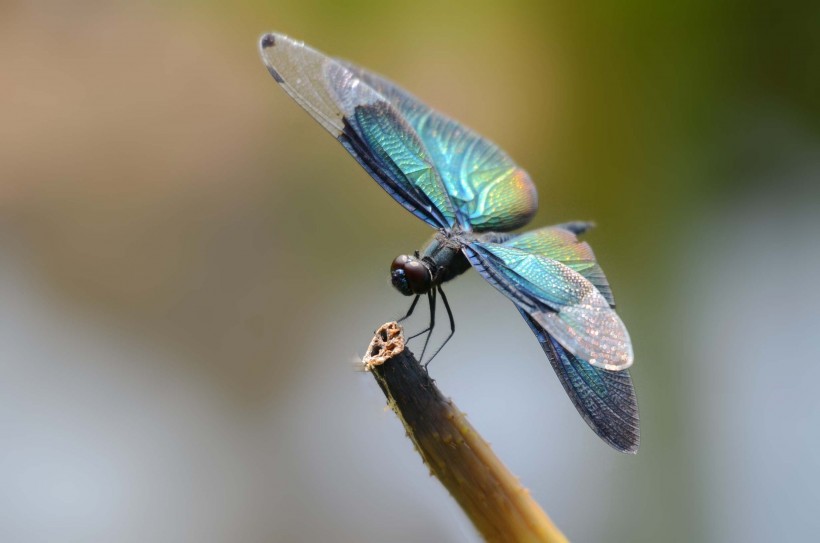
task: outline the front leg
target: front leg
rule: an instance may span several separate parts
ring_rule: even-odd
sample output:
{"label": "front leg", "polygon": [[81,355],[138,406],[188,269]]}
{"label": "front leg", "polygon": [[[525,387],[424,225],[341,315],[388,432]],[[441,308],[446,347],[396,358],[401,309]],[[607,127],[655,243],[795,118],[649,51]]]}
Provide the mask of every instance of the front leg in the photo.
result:
{"label": "front leg", "polygon": [[421,295],[416,295],[409,309],[405,315],[395,322],[400,323],[407,319],[412,315]]}

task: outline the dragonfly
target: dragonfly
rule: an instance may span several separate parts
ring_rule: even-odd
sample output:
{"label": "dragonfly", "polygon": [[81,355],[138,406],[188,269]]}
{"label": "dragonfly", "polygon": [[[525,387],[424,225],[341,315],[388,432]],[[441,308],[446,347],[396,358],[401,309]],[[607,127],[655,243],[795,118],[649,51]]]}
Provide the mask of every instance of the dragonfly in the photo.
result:
{"label": "dragonfly", "polygon": [[596,434],[617,451],[637,453],[640,438],[638,408],[629,370],[634,358],[630,337],[616,310],[611,288],[588,243],[578,239],[592,224],[584,222],[571,222],[513,234],[530,221],[539,206],[536,189],[528,174],[495,144],[454,120],[443,115],[387,79],[341,59],[333,58],[283,34],[269,33],[260,37],[259,52],[270,74],[286,93],[337,139],[375,181],[404,208],[436,230],[429,242],[419,251],[397,257],[390,266],[391,283],[401,294],[414,297],[405,319],[411,315],[421,297],[426,296],[431,312],[425,349],[435,323],[436,303],[439,296],[449,316],[450,332],[439,351],[455,331],[455,321],[442,286],[472,268],[513,303],[534,334],[577,411]]}

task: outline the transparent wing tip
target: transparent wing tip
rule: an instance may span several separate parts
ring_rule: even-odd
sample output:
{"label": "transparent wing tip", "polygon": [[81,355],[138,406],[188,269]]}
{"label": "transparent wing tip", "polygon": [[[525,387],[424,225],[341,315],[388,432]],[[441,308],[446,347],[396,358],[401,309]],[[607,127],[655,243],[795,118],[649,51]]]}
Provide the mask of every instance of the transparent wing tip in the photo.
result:
{"label": "transparent wing tip", "polygon": [[593,366],[611,371],[622,371],[632,367],[634,360],[634,354],[631,342],[627,336],[626,341],[619,341],[616,346],[610,348],[611,352],[610,356],[602,355],[600,348],[595,350],[597,355],[588,359],[588,362]]}
{"label": "transparent wing tip", "polygon": [[613,356],[601,356],[599,351],[594,355],[587,359],[592,366],[611,371],[622,371],[632,367],[634,360],[634,354],[632,349],[631,342],[628,341],[619,345]]}
{"label": "transparent wing tip", "polygon": [[273,50],[277,45],[293,41],[285,35],[277,33],[264,33],[259,40],[259,49],[260,55],[269,72],[278,83],[284,83],[284,80],[274,67],[272,58]]}
{"label": "transparent wing tip", "polygon": [[273,48],[280,45],[302,45],[304,44],[284,34],[276,32],[268,32],[261,35],[259,41],[259,45],[260,51],[264,51],[267,49]]}
{"label": "transparent wing tip", "polygon": [[629,368],[634,363],[634,355],[630,337],[618,315],[608,307],[592,306],[566,306],[559,312],[543,311],[532,314],[533,318],[549,332],[567,351],[595,367],[611,371],[621,371]]}

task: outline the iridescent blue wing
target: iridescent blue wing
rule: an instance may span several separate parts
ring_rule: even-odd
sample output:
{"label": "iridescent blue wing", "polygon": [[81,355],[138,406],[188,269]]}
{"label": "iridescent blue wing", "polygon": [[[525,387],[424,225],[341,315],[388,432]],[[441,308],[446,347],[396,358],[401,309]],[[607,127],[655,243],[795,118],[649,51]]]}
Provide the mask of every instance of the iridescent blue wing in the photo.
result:
{"label": "iridescent blue wing", "polygon": [[621,370],[631,366],[634,357],[628,333],[623,323],[602,293],[583,274],[554,258],[513,246],[515,237],[505,243],[474,241],[465,246],[464,251],[471,263],[486,279],[524,311],[570,353],[594,366],[610,370]]}
{"label": "iridescent blue wing", "polygon": [[260,53],[270,73],[292,98],[309,113],[345,147],[363,167],[391,196],[412,213],[434,227],[451,227],[457,223],[457,212],[430,155],[419,136],[390,101],[339,62],[299,42],[279,34],[265,34],[260,41]]}
{"label": "iridescent blue wing", "polygon": [[359,78],[388,99],[412,126],[423,142],[460,216],[459,223],[466,229],[477,231],[507,231],[516,229],[528,223],[537,210],[537,192],[526,172],[520,168],[496,145],[455,121],[435,111],[387,79],[346,62],[347,67]]}
{"label": "iridescent blue wing", "polygon": [[[578,352],[574,354],[551,333],[567,304],[586,298],[588,305],[611,310],[611,293],[607,298],[602,291],[609,292],[609,286],[588,244],[579,241],[576,235],[590,227],[585,223],[570,223],[565,225],[543,228],[505,239],[502,243],[474,242],[465,247],[464,252],[480,274],[513,301],[540,343],[566,392],[587,424],[606,442],[620,451],[633,453],[637,451],[639,440],[638,410],[631,378],[627,370],[614,371],[595,366]],[[569,342],[576,349],[579,342],[589,346],[586,340],[576,339]],[[576,333],[579,339],[585,334],[596,335],[587,329]],[[613,365],[598,359],[597,366]],[[566,336],[566,331],[559,325],[558,333]],[[631,362],[631,346],[627,351]],[[588,294],[595,289],[599,294]],[[616,333],[619,341],[623,335]]]}
{"label": "iridescent blue wing", "polygon": [[609,284],[588,243],[578,240],[577,231],[584,231],[593,225],[581,222],[536,229],[514,237],[505,242],[506,246],[520,249],[530,253],[542,255],[553,259],[569,267],[582,275],[594,285],[612,307],[616,305]]}
{"label": "iridescent blue wing", "polygon": [[519,310],[540,343],[566,392],[582,417],[598,436],[619,451],[633,454],[637,452],[640,440],[638,407],[631,378],[628,370],[618,371],[610,371],[594,367],[570,354],[531,317],[523,309]]}

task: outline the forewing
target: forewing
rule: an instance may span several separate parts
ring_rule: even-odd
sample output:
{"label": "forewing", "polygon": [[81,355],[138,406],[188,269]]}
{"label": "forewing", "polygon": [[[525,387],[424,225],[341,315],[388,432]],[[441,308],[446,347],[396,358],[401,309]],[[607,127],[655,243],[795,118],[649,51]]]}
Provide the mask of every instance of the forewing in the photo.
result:
{"label": "forewing", "polygon": [[611,289],[603,271],[596,261],[594,254],[588,243],[580,241],[575,232],[570,229],[570,225],[558,225],[529,231],[509,239],[504,245],[547,257],[563,264],[582,275],[593,284],[604,297],[610,306],[614,308],[615,304]]}
{"label": "forewing", "polygon": [[526,172],[520,168],[496,145],[455,121],[435,111],[407,92],[388,80],[349,63],[344,63],[356,76],[384,96],[400,111],[422,140],[458,212],[462,226],[477,231],[507,231],[516,229],[527,223],[537,210],[537,191]]}
{"label": "forewing", "polygon": [[504,244],[485,242],[472,242],[463,249],[474,267],[492,284],[521,308],[572,354],[594,366],[610,370],[623,370],[633,363],[631,342],[624,324],[597,288],[581,274],[559,261]]}
{"label": "forewing", "polygon": [[260,40],[260,53],[270,73],[286,92],[340,142],[390,195],[411,212],[434,227],[451,227],[456,224],[456,210],[424,144],[414,129],[390,101],[339,62],[299,42],[278,34],[266,34]]}
{"label": "forewing", "polygon": [[520,307],[519,310],[540,343],[566,392],[582,417],[597,435],[620,452],[637,453],[640,439],[638,407],[629,370],[619,371],[610,371],[594,367],[569,353]]}

